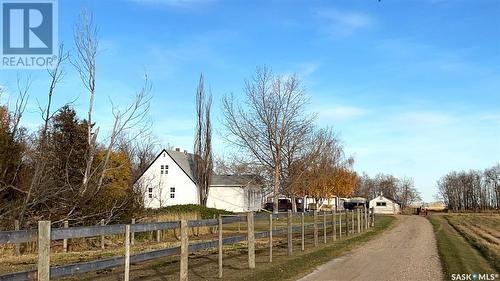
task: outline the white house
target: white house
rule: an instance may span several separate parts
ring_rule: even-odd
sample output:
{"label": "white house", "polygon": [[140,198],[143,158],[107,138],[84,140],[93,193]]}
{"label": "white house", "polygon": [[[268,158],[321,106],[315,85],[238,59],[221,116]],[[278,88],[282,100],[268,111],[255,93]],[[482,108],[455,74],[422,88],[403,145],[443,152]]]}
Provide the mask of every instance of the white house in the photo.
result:
{"label": "white house", "polygon": [[400,205],[392,200],[388,198],[384,197],[382,194],[377,197],[376,197],[369,202],[369,208],[374,208],[374,212],[378,214],[399,214],[400,212]]}
{"label": "white house", "polygon": [[[144,196],[144,205],[148,208],[159,208],[173,205],[192,204],[199,204],[199,190],[196,184],[194,169],[194,155],[186,151],[182,152],[179,148],[174,151],[164,149],[160,153],[153,161],[135,183],[134,186],[142,191]],[[261,189],[262,186],[258,177],[247,175],[238,176],[234,175],[213,175],[207,202],[207,206],[236,212],[255,211],[259,210],[262,196]]]}

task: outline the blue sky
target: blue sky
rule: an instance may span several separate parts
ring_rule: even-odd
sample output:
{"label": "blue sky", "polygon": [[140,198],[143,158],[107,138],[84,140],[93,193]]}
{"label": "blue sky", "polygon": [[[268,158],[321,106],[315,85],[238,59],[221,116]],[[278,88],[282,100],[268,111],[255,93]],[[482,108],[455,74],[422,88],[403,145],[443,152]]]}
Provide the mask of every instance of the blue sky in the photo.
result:
{"label": "blue sky", "polygon": [[[297,73],[311,98],[308,111],[318,112],[318,126],[333,126],[341,136],[347,152],[355,157],[355,170],[373,175],[380,172],[412,177],[426,201],[432,201],[436,190],[436,180],[448,171],[475,168],[482,169],[500,162],[500,1],[460,0],[305,1],[179,0],[59,0],[59,38],[69,50],[73,48],[72,29],[82,7],[93,11],[95,20],[100,27],[101,50],[98,59],[96,118],[103,129],[110,125],[109,99],[124,104],[142,84],[143,73],[147,72],[153,83],[153,101],[151,113],[155,134],[165,143],[191,151],[194,126],[194,95],[199,75],[203,72],[214,96],[215,128],[220,128],[220,98],[225,94],[242,95],[243,80],[251,76],[257,66],[267,65],[279,74]],[[1,102],[13,102],[17,74],[33,76],[33,85],[24,125],[35,129],[41,121],[37,109],[37,100],[43,104],[48,83],[46,71],[18,71],[0,69],[0,83],[9,91]],[[87,101],[84,89],[71,65],[66,65],[66,78],[57,90],[55,102],[59,106],[73,99],[80,115],[84,117]],[[216,152],[223,154],[227,145],[216,135]]]}

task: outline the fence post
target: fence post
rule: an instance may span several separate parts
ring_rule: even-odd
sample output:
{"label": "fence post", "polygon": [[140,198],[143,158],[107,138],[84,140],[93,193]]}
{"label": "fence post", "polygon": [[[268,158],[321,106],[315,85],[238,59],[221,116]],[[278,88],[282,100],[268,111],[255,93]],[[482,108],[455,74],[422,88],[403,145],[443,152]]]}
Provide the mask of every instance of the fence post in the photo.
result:
{"label": "fence post", "polygon": [[[104,242],[105,236],[103,235],[102,234],[100,238],[101,240],[101,249],[104,250],[105,248],[105,240]],[[106,225],[105,224],[104,219],[101,219],[100,224],[102,226]]]}
{"label": "fence post", "polygon": [[[161,242],[161,232],[160,230],[156,230],[156,242],[159,243]],[[159,222],[158,218],[156,221]]]}
{"label": "fence post", "polygon": [[248,258],[249,268],[251,269],[255,268],[255,251],[254,230],[254,217],[253,212],[248,212],[247,215],[247,229],[248,249]]}
{"label": "fence post", "polygon": [[354,210],[355,209],[351,210],[351,229],[353,235],[355,232],[355,219]]}
{"label": "fence post", "polygon": [[374,207],[372,207],[372,227],[376,226],[375,225],[375,218]]}
{"label": "fence post", "polygon": [[50,253],[51,231],[51,221],[38,221],[38,260],[37,273],[38,281],[46,281],[50,280]]}
{"label": "fence post", "polygon": [[313,217],[314,227],[313,225],[314,233],[314,246],[317,247],[318,245],[318,234],[317,217],[317,210],[314,210]]}
{"label": "fence post", "polygon": [[305,249],[305,231],[304,218],[304,214],[302,211],[301,216],[301,250],[304,251]]}
{"label": "fence post", "polygon": [[222,216],[223,215],[219,214],[218,223],[218,242],[219,240],[218,246],[218,250],[219,254],[218,259],[219,268],[218,277],[221,278],[222,278],[223,263],[223,243]]}
{"label": "fence post", "polygon": [[124,281],[129,281],[130,277],[129,278],[130,266],[130,225],[125,225],[125,239],[124,243],[125,247],[124,268]]}
{"label": "fence post", "polygon": [[357,212],[357,232],[360,233],[361,231],[361,221],[360,210],[358,207]]}
{"label": "fence post", "polygon": [[188,279],[188,248],[189,244],[188,239],[188,227],[187,220],[181,218],[180,223],[180,234],[181,238],[180,255],[180,280],[183,281],[187,281]]}
{"label": "fence post", "polygon": [[361,229],[361,231],[362,233],[365,228],[365,217],[363,213],[363,211],[364,210],[360,209],[359,210],[360,221],[359,221],[361,225],[360,227]]}
{"label": "fence post", "polygon": [[[67,253],[68,243],[68,239],[64,238],[66,239],[63,239],[63,252],[66,253]],[[63,227],[66,228],[70,227],[69,226],[69,224],[67,220],[65,221],[64,222]]]}
{"label": "fence post", "polygon": [[342,214],[340,211],[339,216],[339,239],[343,238],[342,237]]}
{"label": "fence post", "polygon": [[[15,220],[14,223],[14,229],[15,231],[19,231],[20,229],[20,225],[19,220]],[[20,245],[21,244],[17,243],[15,245],[15,253],[18,257],[20,254]]]}
{"label": "fence post", "polygon": [[364,229],[362,230],[366,230],[366,206],[363,206],[363,214],[361,214],[363,217],[363,225],[361,227]]}
{"label": "fence post", "polygon": [[269,262],[272,263],[273,257],[273,214],[270,214],[269,217]]}
{"label": "fence post", "polygon": [[327,242],[327,235],[326,220],[326,213],[327,212],[323,211],[323,230],[324,238],[323,236],[324,244],[328,243]]}
{"label": "fence post", "polygon": [[292,238],[293,240],[292,225],[292,211],[290,210],[288,210],[287,215],[287,252],[288,256],[291,256],[293,253],[293,243]]}
{"label": "fence post", "polygon": [[337,239],[337,235],[336,218],[336,214],[335,210],[332,210],[332,215],[333,219],[332,217],[333,227],[333,241],[336,241]]}
{"label": "fence post", "polygon": [[[131,240],[130,238],[130,244],[133,246],[135,243],[135,233],[133,232],[131,232],[130,236]],[[135,218],[132,218],[131,223],[133,226],[135,223]]]}
{"label": "fence post", "polygon": [[349,210],[345,209],[345,229],[346,231],[345,232],[347,238],[349,235],[349,226],[348,211]]}
{"label": "fence post", "polygon": [[365,221],[365,230],[368,230],[368,226],[369,220],[367,213],[368,215],[368,210],[365,205],[364,209]]}
{"label": "fence post", "polygon": [[[217,229],[217,226],[214,226],[210,228],[210,233],[213,234],[214,234],[216,229]],[[213,218],[214,219],[216,219],[216,215],[214,213]]]}

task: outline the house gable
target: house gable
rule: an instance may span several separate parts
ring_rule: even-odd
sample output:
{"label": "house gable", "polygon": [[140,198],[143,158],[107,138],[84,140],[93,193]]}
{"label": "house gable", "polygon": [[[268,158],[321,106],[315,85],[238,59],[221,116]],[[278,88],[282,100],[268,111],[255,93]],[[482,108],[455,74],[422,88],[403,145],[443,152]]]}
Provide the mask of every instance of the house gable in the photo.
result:
{"label": "house gable", "polygon": [[199,198],[198,189],[193,179],[193,175],[186,166],[189,162],[189,160],[182,161],[181,155],[188,159],[189,154],[176,151],[170,151],[163,149],[136,182],[144,192],[144,203],[146,207],[155,208],[180,204],[199,204]]}

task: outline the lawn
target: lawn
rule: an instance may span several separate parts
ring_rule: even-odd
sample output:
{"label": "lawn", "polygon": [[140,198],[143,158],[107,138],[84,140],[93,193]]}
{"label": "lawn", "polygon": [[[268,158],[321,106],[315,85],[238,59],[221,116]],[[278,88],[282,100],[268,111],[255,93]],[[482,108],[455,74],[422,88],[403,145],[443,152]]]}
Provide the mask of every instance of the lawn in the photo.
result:
{"label": "lawn", "polygon": [[[493,265],[499,261],[489,255],[497,253],[496,247],[483,238],[476,240],[471,239],[483,236],[488,237],[485,233],[491,231],[498,236],[499,232],[494,230],[500,225],[493,223],[499,216],[493,216],[490,218],[485,218],[481,215],[471,214],[464,215],[460,214],[431,214],[428,217],[433,226],[436,238],[438,249],[444,272],[448,280],[452,279],[452,274],[466,274],[475,273],[484,274],[499,273]],[[482,247],[489,249],[480,251],[478,247]]]}
{"label": "lawn", "polygon": [[465,213],[463,214],[450,214],[445,216],[445,219],[472,245],[481,252],[481,253],[492,265],[497,271],[500,271],[500,215],[496,214],[477,214]]}

